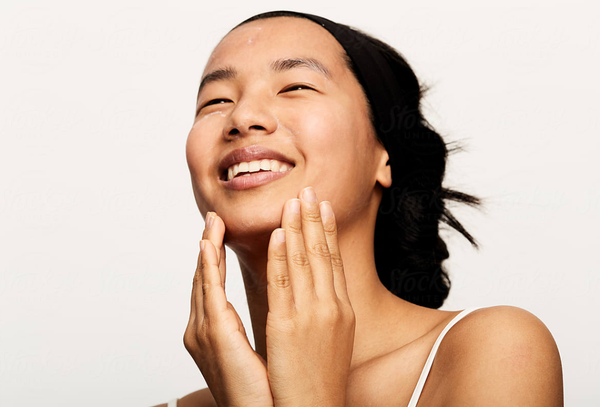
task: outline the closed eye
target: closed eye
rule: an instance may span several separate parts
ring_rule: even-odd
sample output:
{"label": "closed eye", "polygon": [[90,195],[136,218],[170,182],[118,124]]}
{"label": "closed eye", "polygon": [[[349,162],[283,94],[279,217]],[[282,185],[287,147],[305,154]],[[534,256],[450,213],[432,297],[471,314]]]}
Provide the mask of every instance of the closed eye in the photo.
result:
{"label": "closed eye", "polygon": [[202,107],[205,107],[210,105],[223,103],[230,102],[230,100],[226,99],[213,99],[204,104]]}
{"label": "closed eye", "polygon": [[286,92],[294,90],[304,90],[302,89],[310,90],[314,90],[314,89],[306,85],[299,84],[297,85],[293,85],[283,90],[282,92]]}
{"label": "closed eye", "polygon": [[[283,90],[282,93],[294,90],[313,90],[315,89],[311,87],[306,85],[300,84],[296,85],[293,85]],[[213,99],[204,104],[200,109],[200,110],[205,107],[212,105],[225,103],[230,102],[232,101],[228,99]]]}

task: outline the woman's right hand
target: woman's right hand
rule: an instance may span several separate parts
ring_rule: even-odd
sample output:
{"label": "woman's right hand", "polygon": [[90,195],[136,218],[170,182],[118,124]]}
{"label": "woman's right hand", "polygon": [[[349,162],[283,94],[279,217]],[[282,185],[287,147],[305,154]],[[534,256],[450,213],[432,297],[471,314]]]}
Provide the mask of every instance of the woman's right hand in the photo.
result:
{"label": "woman's right hand", "polygon": [[231,303],[226,299],[225,288],[226,266],[223,240],[225,232],[224,221],[213,212],[208,212],[206,219],[206,226],[202,238],[204,249],[200,251],[192,289],[190,318],[183,338],[185,347],[192,357],[203,375],[218,406],[237,407],[255,406],[260,407],[273,406],[273,400],[267,374],[266,363],[262,357],[252,349],[241,320]]}

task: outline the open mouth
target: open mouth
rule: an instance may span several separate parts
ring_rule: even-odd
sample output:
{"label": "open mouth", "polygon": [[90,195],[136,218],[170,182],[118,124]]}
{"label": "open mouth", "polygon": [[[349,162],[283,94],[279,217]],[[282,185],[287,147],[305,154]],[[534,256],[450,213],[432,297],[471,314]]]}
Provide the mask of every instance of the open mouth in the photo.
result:
{"label": "open mouth", "polygon": [[225,188],[234,191],[241,191],[256,188],[275,181],[287,176],[295,167],[291,166],[283,171],[261,170],[250,172],[249,171],[241,172],[241,171],[234,175],[226,174],[228,176],[222,175],[220,181]]}
{"label": "open mouth", "polygon": [[222,172],[220,176],[220,181],[228,182],[236,178],[243,177],[247,177],[259,173],[283,173],[287,172],[295,167],[295,165],[287,162],[271,159],[264,159],[259,161],[245,162],[238,163],[231,166]]}

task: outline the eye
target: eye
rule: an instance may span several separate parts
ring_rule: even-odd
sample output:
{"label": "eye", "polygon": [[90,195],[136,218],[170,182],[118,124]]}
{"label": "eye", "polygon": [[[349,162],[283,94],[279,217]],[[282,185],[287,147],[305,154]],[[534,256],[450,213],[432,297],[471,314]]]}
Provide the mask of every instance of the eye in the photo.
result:
{"label": "eye", "polygon": [[311,87],[306,85],[300,84],[296,84],[298,85],[293,85],[283,90],[282,92],[286,92],[294,90],[301,90],[305,89],[310,90],[315,90]]}
{"label": "eye", "polygon": [[203,108],[211,105],[224,103],[229,102],[231,101],[227,99],[213,99],[204,104],[202,107]]}

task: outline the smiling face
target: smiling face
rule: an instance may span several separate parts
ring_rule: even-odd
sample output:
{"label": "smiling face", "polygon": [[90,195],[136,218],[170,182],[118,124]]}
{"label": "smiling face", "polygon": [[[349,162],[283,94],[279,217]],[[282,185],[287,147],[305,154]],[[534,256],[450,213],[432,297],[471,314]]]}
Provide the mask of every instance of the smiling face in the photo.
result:
{"label": "smiling face", "polygon": [[[346,65],[343,58],[344,50],[329,32],[316,23],[300,18],[278,17],[253,21],[234,29],[216,46],[203,73],[204,83],[199,94],[195,121],[187,139],[186,154],[196,201],[203,216],[209,211],[215,211],[224,221],[227,229],[226,242],[231,249],[249,247],[263,236],[267,241],[270,233],[280,225],[283,206],[287,200],[298,197],[299,191],[308,186],[314,187],[318,199],[331,201],[340,232],[348,225],[379,203],[380,195],[375,194],[377,181],[388,188],[392,183],[385,149],[378,143],[369,120],[366,99],[358,82]],[[230,188],[222,179],[221,162],[233,150],[253,145],[262,146],[280,153],[295,166],[286,174],[261,185],[242,190]]]}

